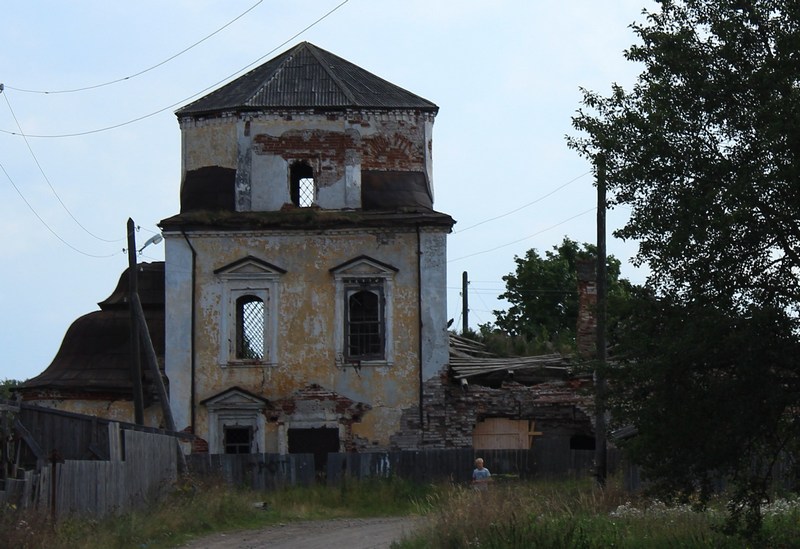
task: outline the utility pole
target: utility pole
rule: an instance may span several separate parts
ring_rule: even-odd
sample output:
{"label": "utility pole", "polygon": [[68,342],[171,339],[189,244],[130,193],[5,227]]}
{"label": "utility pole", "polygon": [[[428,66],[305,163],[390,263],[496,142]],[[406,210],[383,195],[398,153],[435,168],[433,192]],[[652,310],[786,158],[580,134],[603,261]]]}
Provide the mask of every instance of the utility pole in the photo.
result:
{"label": "utility pole", "polygon": [[606,353],[607,274],[606,257],[606,173],[605,156],[601,153],[596,156],[597,198],[597,261],[596,278],[597,302],[596,325],[596,356],[597,366],[595,370],[595,460],[597,481],[601,486],[605,485],[607,474],[606,405],[606,382],[605,377]]}
{"label": "utility pole", "polygon": [[129,288],[128,303],[130,315],[130,374],[132,383],[135,421],[136,425],[144,425],[144,412],[140,353],[140,332],[134,308],[134,296],[138,296],[138,279],[134,221],[129,217],[127,224],[127,235],[129,266]]}
{"label": "utility pole", "polygon": [[468,274],[465,270],[462,274],[462,335],[466,335],[469,329],[469,319],[468,296]]}

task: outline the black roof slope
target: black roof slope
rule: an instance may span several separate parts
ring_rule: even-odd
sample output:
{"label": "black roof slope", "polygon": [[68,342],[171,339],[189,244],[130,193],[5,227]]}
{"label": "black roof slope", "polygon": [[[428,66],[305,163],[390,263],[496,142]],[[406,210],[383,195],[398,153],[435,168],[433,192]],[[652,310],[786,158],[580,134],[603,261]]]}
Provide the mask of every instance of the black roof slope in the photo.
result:
{"label": "black roof slope", "polygon": [[389,110],[398,109],[412,109],[436,113],[439,109],[435,104],[393,84],[339,57],[308,42],[303,42],[254,69],[237,79],[176,111],[178,117],[222,111],[238,111],[297,108],[324,110],[339,110],[351,108]]}

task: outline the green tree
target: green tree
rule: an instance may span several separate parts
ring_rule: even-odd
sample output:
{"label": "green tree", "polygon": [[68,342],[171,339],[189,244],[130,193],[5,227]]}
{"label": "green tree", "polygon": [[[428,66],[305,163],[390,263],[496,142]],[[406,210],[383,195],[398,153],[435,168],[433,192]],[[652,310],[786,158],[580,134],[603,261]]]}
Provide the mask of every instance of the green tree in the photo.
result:
{"label": "green tree", "polygon": [[12,379],[5,379],[0,381],[0,398],[9,399],[12,397],[12,390],[22,382]]}
{"label": "green tree", "polygon": [[791,0],[659,0],[660,9],[646,14],[645,22],[631,26],[641,42],[625,51],[626,58],[645,67],[630,91],[615,84],[608,98],[587,90],[572,125],[583,134],[567,139],[570,146],[589,159],[605,157],[610,204],[630,207],[630,221],[615,235],[640,241],[636,262],[650,266],[650,295],[639,301],[628,322],[622,377],[616,380],[616,413],[639,426],[635,452],[663,488],[674,493],[705,485],[715,471],[734,483],[737,491],[732,520],[746,516],[750,533],[760,525],[759,502],[764,495],[762,479],[772,471],[773,457],[789,448],[786,435],[800,400],[798,389],[798,314],[800,310],[800,132],[800,4]]}
{"label": "green tree", "polygon": [[[574,344],[578,314],[577,267],[579,261],[590,261],[596,258],[596,247],[585,243],[581,245],[565,236],[561,244],[548,251],[542,256],[534,249],[528,250],[523,258],[515,255],[516,271],[503,277],[507,290],[498,297],[511,303],[507,311],[494,311],[497,329],[512,337],[520,337],[529,342],[568,345]],[[607,262],[609,294],[624,295],[629,291],[630,285],[628,281],[620,278],[620,261],[609,255]]]}
{"label": "green tree", "polygon": [[636,425],[639,434],[623,443],[635,462],[645,468],[652,490],[660,496],[688,501],[706,503],[723,480],[733,489],[728,527],[750,534],[757,532],[761,523],[761,506],[772,494],[775,465],[797,456],[800,426],[796,418],[800,380],[796,357],[800,355],[800,344],[793,333],[794,322],[783,309],[755,308],[742,313],[695,303],[691,304],[640,294],[627,302],[628,310],[617,346],[624,350],[605,374],[610,381],[609,406],[618,425]]}
{"label": "green tree", "polygon": [[632,27],[642,41],[625,52],[628,59],[646,67],[630,92],[615,84],[609,97],[585,90],[582,105],[572,124],[585,135],[568,139],[569,145],[591,160],[600,152],[606,157],[610,202],[632,208],[630,220],[616,235],[640,241],[637,262],[650,265],[652,282],[662,291],[715,303],[745,308],[755,302],[797,309],[800,302],[800,226],[797,213],[800,206],[800,5],[795,0],[660,0],[661,11],[647,14],[646,23]]}

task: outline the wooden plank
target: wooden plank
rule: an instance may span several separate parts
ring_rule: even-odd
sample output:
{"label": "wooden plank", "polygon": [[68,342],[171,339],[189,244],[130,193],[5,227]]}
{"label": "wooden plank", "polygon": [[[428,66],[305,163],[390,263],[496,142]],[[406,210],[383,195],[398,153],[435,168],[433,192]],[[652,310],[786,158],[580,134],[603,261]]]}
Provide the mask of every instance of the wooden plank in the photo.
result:
{"label": "wooden plank", "polygon": [[46,458],[45,452],[27,428],[22,423],[18,417],[14,417],[14,429],[18,434],[26,443],[33,453],[37,460]]}

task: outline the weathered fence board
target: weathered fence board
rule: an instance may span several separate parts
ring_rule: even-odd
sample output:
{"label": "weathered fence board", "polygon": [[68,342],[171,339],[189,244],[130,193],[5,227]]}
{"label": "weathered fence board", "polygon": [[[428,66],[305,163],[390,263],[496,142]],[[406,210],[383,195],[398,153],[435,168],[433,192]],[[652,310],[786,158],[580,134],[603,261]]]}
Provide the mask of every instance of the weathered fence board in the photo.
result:
{"label": "weathered fence board", "polygon": [[[562,450],[562,446],[555,445],[551,448],[541,445],[534,450],[492,450],[458,449],[368,453],[362,454],[329,454],[328,459],[327,479],[329,484],[337,484],[344,475],[355,478],[396,476],[418,482],[446,481],[455,482],[470,482],[475,458],[482,457],[494,476],[501,479],[507,477],[528,479],[533,478],[574,476],[585,477],[593,474],[594,451]],[[609,463],[615,468],[619,462],[614,450],[609,452]]]}
{"label": "weathered fence board", "polygon": [[[37,471],[25,471],[23,479],[5,479],[6,489],[0,493],[0,503],[12,503],[21,508],[35,508],[42,512],[55,513],[56,517],[79,514],[98,516],[124,511],[154,501],[172,486],[177,479],[177,456],[175,439],[167,435],[125,430],[123,434],[125,448],[124,459],[119,461],[81,460],[68,460],[55,464],[55,482],[53,482],[53,464],[44,465]],[[53,497],[55,497],[55,509],[53,509]]]}
{"label": "weathered fence board", "polygon": [[312,484],[315,478],[314,459],[313,454],[242,454],[238,455],[224,454],[194,454],[187,456],[187,464],[191,473],[202,476],[217,477],[229,484],[247,486],[257,490],[271,490],[287,486]]}
{"label": "weathered fence board", "polygon": [[124,430],[125,459],[121,461],[100,461],[68,460],[56,466],[56,513],[58,517],[75,514],[86,514],[98,516],[130,509],[154,501],[173,485],[177,478],[177,458],[174,438],[170,436]]}

